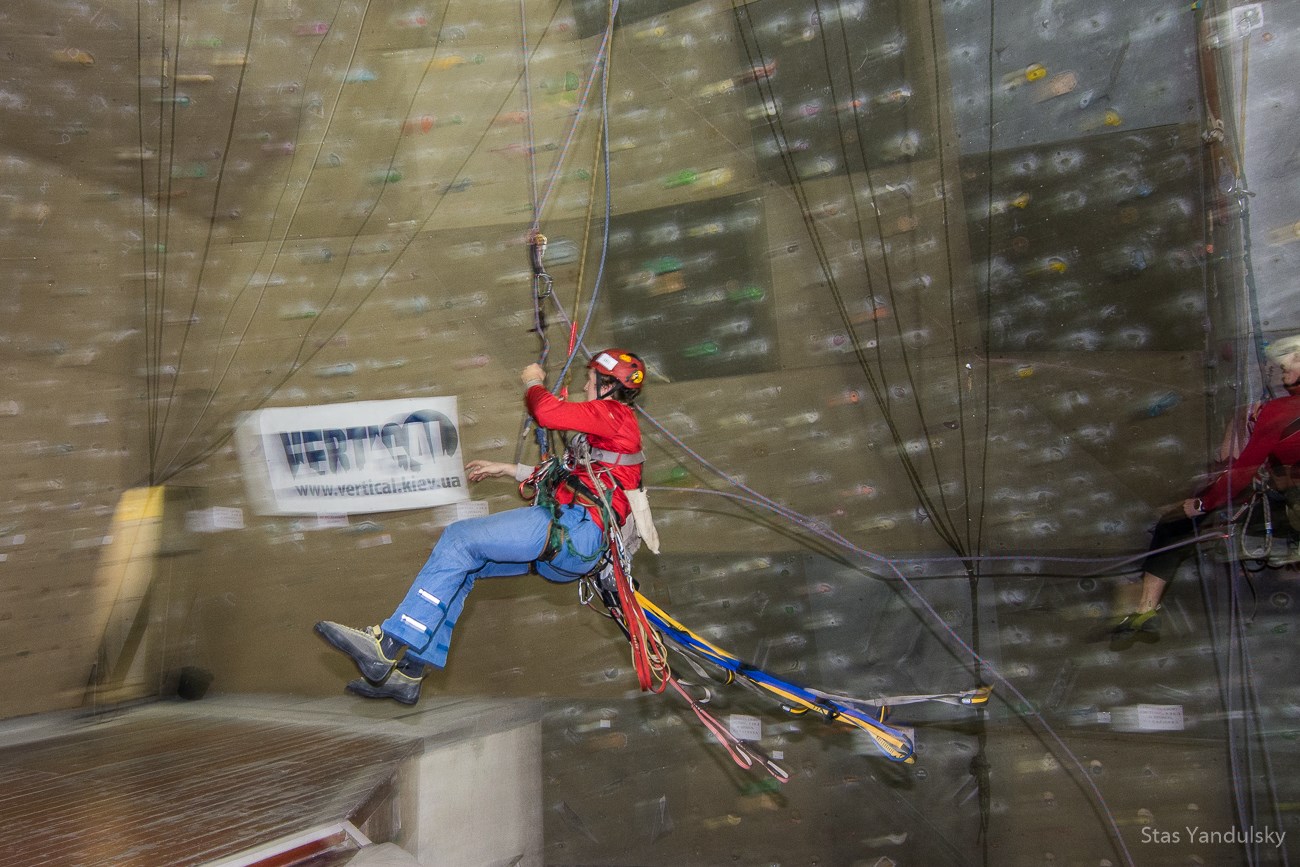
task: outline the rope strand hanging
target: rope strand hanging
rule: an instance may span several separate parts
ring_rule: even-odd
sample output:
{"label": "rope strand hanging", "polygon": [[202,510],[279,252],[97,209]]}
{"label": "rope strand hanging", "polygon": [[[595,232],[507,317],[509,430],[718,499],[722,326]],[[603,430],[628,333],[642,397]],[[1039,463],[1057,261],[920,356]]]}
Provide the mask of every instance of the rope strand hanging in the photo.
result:
{"label": "rope strand hanging", "polygon": [[[533,329],[539,340],[537,363],[545,369],[551,350],[545,304],[553,299],[554,280],[546,270],[545,255],[549,240],[541,229],[543,213],[560,177],[593,86],[598,78],[601,82],[602,108],[595,148],[604,150],[606,205],[604,238],[596,284],[588,310],[587,323],[593,314],[608,248],[609,213],[611,208],[609,179],[607,98],[609,57],[619,0],[611,0],[606,28],[571,123],[543,193],[538,197],[535,161],[536,147],[530,89],[530,59],[527,49],[527,21],[525,0],[521,0],[520,10],[524,65],[522,76],[525,86],[525,114],[526,150],[529,160],[529,186],[532,221],[526,236],[531,278],[531,299],[533,307]],[[575,322],[570,322],[565,362],[552,388],[553,393],[567,397],[566,377],[586,326],[579,333]],[[532,420],[525,414],[516,446],[515,463],[521,462],[529,430],[532,426]],[[545,460],[553,451],[546,431],[539,428],[534,432],[540,460]],[[586,239],[589,235],[596,173],[593,166],[586,223],[584,230],[583,263],[585,267]],[[584,269],[580,269],[574,307],[580,301]]]}

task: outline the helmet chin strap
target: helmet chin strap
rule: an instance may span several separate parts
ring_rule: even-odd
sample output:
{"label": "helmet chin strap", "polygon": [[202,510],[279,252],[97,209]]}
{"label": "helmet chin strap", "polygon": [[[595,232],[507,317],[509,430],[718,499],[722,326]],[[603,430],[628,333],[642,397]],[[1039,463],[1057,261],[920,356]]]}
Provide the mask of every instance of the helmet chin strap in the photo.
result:
{"label": "helmet chin strap", "polygon": [[[597,376],[597,399],[608,399],[616,390],[619,384],[614,380],[608,377]],[[603,389],[601,385],[602,381],[606,383]]]}

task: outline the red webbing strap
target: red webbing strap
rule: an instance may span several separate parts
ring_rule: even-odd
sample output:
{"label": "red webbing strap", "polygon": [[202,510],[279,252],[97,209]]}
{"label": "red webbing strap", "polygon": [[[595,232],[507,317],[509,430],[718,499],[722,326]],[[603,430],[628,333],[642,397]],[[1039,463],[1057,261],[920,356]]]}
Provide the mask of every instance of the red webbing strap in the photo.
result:
{"label": "red webbing strap", "polygon": [[725,726],[704,708],[702,704],[687,692],[675,677],[670,677],[668,682],[683,699],[687,701],[699,720],[714,736],[726,750],[736,764],[743,769],[750,769],[754,764],[756,759],[774,778],[783,783],[789,781],[789,774],[762,751],[742,744]]}
{"label": "red webbing strap", "polygon": [[664,649],[636,599],[629,580],[623,570],[613,536],[616,529],[607,529],[610,535],[610,560],[614,575],[620,611],[631,647],[633,663],[641,691],[663,692],[671,674],[667,667]]}

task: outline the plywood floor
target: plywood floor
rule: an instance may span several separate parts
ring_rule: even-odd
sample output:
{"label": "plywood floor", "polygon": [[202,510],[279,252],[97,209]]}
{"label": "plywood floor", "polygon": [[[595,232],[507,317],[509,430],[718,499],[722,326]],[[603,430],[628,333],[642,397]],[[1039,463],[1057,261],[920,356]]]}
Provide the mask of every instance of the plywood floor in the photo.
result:
{"label": "plywood floor", "polygon": [[0,867],[147,865],[195,865],[230,856],[319,825],[347,820],[392,778],[402,761],[421,749],[419,740],[345,732],[313,724],[162,714],[130,714],[119,720],[80,723],[67,735],[0,748]]}

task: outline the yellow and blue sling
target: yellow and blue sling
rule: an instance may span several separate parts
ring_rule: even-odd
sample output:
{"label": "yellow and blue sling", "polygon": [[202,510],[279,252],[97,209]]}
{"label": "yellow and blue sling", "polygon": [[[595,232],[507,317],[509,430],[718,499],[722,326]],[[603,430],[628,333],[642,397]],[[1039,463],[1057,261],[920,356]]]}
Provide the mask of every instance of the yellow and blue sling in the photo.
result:
{"label": "yellow and blue sling", "polygon": [[729,680],[739,678],[778,698],[786,709],[795,714],[813,712],[822,715],[828,721],[839,721],[859,728],[867,734],[886,758],[896,762],[913,762],[914,742],[908,733],[882,722],[887,710],[883,704],[874,706],[875,712],[870,714],[846,700],[832,697],[783,680],[752,666],[689,630],[640,593],[636,592],[635,597],[651,624],[663,635],[681,648],[725,670]]}

